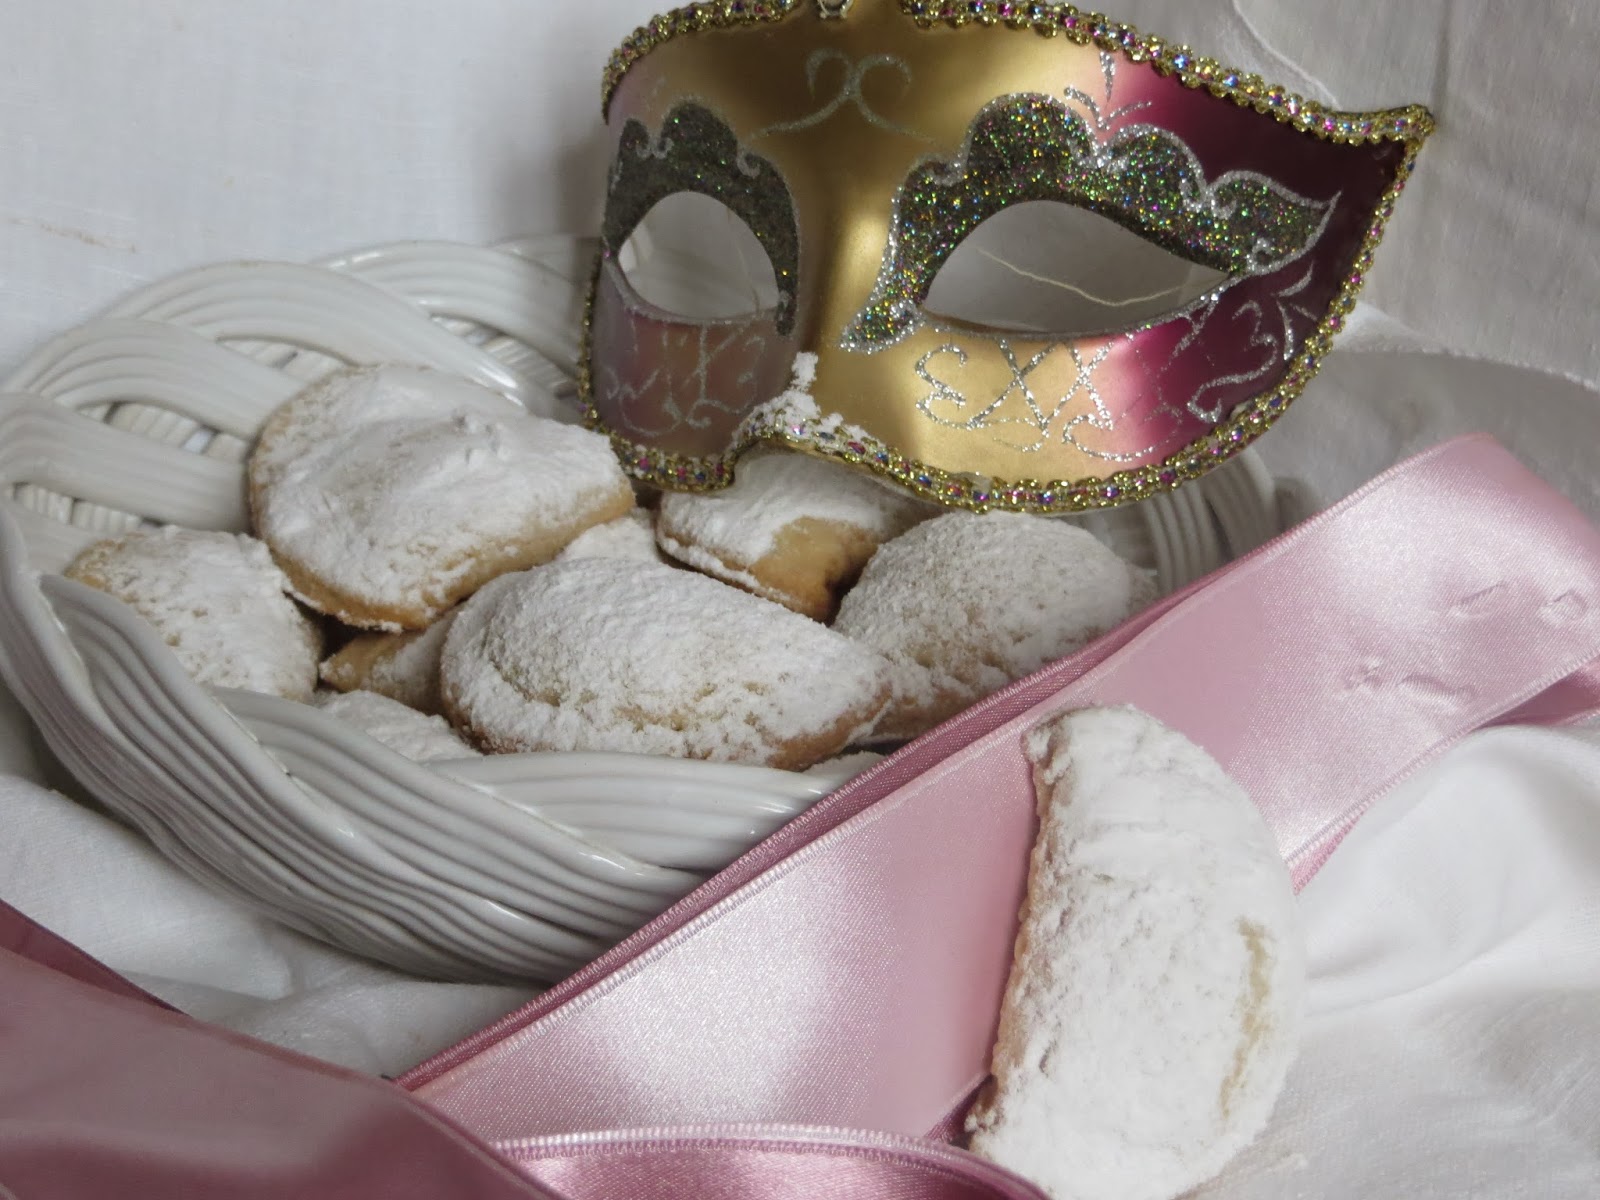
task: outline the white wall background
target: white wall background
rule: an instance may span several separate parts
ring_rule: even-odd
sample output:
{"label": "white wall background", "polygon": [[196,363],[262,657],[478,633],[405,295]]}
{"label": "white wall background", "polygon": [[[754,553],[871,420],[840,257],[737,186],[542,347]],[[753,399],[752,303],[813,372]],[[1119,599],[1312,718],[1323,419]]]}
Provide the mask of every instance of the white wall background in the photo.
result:
{"label": "white wall background", "polygon": [[[473,239],[593,226],[601,167],[596,155],[599,71],[613,43],[659,6],[650,0],[0,0],[0,371],[47,336],[89,316],[137,285],[204,262],[243,257],[311,258],[401,237]],[[1600,110],[1600,75],[1590,68],[1600,37],[1600,2],[1581,0],[1119,0],[1116,15],[1350,107],[1426,100],[1444,122],[1375,277],[1371,297],[1403,322],[1473,354],[1600,381],[1594,314],[1600,305],[1600,163],[1590,131]]]}

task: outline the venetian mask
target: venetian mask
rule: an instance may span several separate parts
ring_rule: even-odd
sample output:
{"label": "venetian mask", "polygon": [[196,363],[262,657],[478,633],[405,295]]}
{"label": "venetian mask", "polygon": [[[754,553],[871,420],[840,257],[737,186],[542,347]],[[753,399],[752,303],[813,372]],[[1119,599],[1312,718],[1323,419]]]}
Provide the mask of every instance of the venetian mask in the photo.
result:
{"label": "venetian mask", "polygon": [[[636,477],[674,489],[724,486],[745,448],[771,442],[849,462],[948,505],[1070,512],[1134,500],[1201,475],[1259,437],[1304,389],[1353,306],[1396,198],[1433,123],[1425,109],[1337,113],[1137,31],[1064,5],[977,0],[716,0],[676,10],[636,32],[614,58],[606,78],[607,119],[615,139],[600,259],[589,308],[583,400]],[[1014,207],[1045,202],[1085,209],[1213,275],[1207,287],[1156,315],[1073,333],[940,315],[927,302],[939,272],[979,227]],[[660,202],[685,191],[715,198],[748,227],[771,264],[777,298],[765,311],[716,320],[678,316],[638,294],[618,260],[631,234]]]}

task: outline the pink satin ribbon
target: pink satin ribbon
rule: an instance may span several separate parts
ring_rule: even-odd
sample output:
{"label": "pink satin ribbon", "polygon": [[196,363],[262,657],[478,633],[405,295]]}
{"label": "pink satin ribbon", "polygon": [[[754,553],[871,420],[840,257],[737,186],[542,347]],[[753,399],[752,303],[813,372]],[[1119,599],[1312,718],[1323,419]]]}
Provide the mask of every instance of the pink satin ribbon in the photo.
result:
{"label": "pink satin ribbon", "polygon": [[973,1156],[931,1142],[850,1132],[757,1126],[613,1133],[500,1144],[496,1149],[561,1196],[657,1200],[820,1200],[1045,1200],[1033,1186]]}
{"label": "pink satin ribbon", "polygon": [[1401,465],[1347,501],[1069,659],[969,712],[834,796],[573,980],[402,1081],[442,1112],[490,1138],[508,1138],[659,1123],[776,1122],[918,1134],[947,1127],[986,1072],[1034,827],[1032,784],[1021,735],[1050,714],[1093,705],[1136,704],[1205,745],[1260,803],[1300,884],[1308,881],[1374,798],[1459,737],[1519,710],[1551,723],[1594,711],[1595,691],[1584,670],[1600,658],[1600,537],[1577,510],[1489,439],[1468,437]]}
{"label": "pink satin ribbon", "polygon": [[922,1200],[1044,1200],[1034,1187],[973,1157],[933,1144],[813,1130],[699,1130],[630,1132],[485,1146],[397,1088],[201,1024],[171,1011],[5,905],[0,905],[0,1196],[8,1200],[102,1200],[106,1197],[346,1198],[350,1200],[704,1200],[733,1196],[763,1200],[875,1200],[897,1196]]}
{"label": "pink satin ribbon", "polygon": [[194,1022],[170,1011],[0,905],[0,1186],[20,1197],[185,1194],[238,1196],[677,1198],[1039,1200],[1032,1187],[946,1147],[882,1136],[953,1131],[964,1101],[985,1073],[1033,831],[1033,799],[1019,738],[1045,715],[1095,704],[1136,703],[1205,744],[1261,802],[1300,881],[1308,880],[1371,801],[1421,762],[1473,729],[1510,719],[1557,723],[1593,713],[1600,696],[1600,537],[1571,506],[1486,439],[1464,439],[1409,462],[1327,514],[922,740],[822,804],[580,975],[404,1080],[417,1097]]}

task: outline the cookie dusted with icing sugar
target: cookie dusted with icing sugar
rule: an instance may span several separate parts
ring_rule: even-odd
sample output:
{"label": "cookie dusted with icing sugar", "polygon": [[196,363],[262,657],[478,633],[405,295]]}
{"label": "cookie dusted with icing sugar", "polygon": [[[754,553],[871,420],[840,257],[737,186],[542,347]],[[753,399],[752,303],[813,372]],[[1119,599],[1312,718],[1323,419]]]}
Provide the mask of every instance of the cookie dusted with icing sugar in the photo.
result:
{"label": "cookie dusted with icing sugar", "polygon": [[91,546],[65,571],[68,577],[113,596],[130,606],[157,630],[190,675],[202,684],[306,700],[315,689],[323,638],[319,625],[298,607],[288,593],[290,585],[263,543],[244,535],[167,527],[128,535]]}
{"label": "cookie dusted with icing sugar", "polygon": [[889,697],[883,662],[825,627],[775,605],[702,576],[659,564],[596,558],[564,561],[496,581],[465,606],[446,642],[442,675],[445,704],[452,721],[487,752],[616,751],[802,769],[836,755],[876,718]]}
{"label": "cookie dusted with icing sugar", "polygon": [[661,502],[657,538],[668,555],[694,568],[822,622],[832,619],[842,592],[852,584],[881,545],[938,512],[926,503],[894,491],[858,471],[799,453],[771,452],[748,456],[739,463],[734,485],[712,494],[667,494]]}
{"label": "cookie dusted with icing sugar", "polygon": [[319,695],[317,705],[324,711],[412,761],[420,763],[477,758],[480,753],[462,740],[442,717],[423,714],[397,701],[373,692],[356,691]]}
{"label": "cookie dusted with icing sugar", "polygon": [[1119,709],[1083,711],[1057,719],[1028,736],[1041,824],[993,1061],[993,1078],[968,1119],[974,1151],[1036,1182],[1056,1200],[1170,1200],[1214,1177],[1259,1134],[1270,1117],[1298,1049],[1306,992],[1306,966],[1290,878],[1266,822],[1250,799],[1203,750],[1142,712]]}
{"label": "cookie dusted with icing sugar", "polygon": [[440,661],[446,636],[456,614],[454,609],[424,631],[399,634],[369,634],[356,637],[320,666],[321,681],[338,691],[348,693],[363,691],[384,696],[419,712],[435,716],[444,713],[439,681]]}
{"label": "cookie dusted with icing sugar", "polygon": [[258,534],[268,543],[301,600],[354,627],[394,632],[425,629],[449,609],[498,576],[548,561],[586,530],[632,510],[635,497],[605,437],[531,415],[504,397],[462,379],[421,368],[386,366],[338,372],[310,387],[277,411],[264,428],[249,464],[250,495]]}
{"label": "cookie dusted with icing sugar", "polygon": [[662,563],[664,558],[657,544],[654,526],[654,514],[641,508],[608,523],[591,528],[566,547],[557,558],[563,560],[582,558],[610,558]]}
{"label": "cookie dusted with icing sugar", "polygon": [[1125,562],[1086,531],[1061,520],[1008,513],[975,514],[957,511],[920,525],[881,548],[843,601],[833,628],[884,655],[894,667],[895,700],[878,727],[880,736],[899,739],[919,735],[992,693],[1077,650],[1154,600],[1155,586],[1151,575]]}

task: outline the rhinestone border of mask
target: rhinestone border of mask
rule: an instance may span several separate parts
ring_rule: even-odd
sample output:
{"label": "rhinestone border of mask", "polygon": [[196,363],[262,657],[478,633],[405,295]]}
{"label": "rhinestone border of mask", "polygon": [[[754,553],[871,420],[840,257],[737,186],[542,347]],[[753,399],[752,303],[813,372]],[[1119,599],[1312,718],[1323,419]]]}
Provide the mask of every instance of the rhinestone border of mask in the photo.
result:
{"label": "rhinestone border of mask", "polygon": [[[1132,63],[1149,63],[1163,75],[1176,75],[1183,84],[1253,109],[1322,139],[1350,144],[1402,141],[1418,148],[1436,129],[1435,117],[1421,105],[1367,112],[1333,110],[1264,80],[1261,76],[1232,69],[1183,45],[1141,33],[1133,27],[1064,3],[1019,3],[1009,0],[900,0],[900,11],[920,27],[1004,26],[1045,36],[1064,36],[1073,42],[1124,55]],[[673,9],[635,30],[612,55],[602,77],[602,114],[607,120],[616,89],[633,66],[664,43],[696,32],[780,21],[803,7],[807,0],[707,0]]]}

